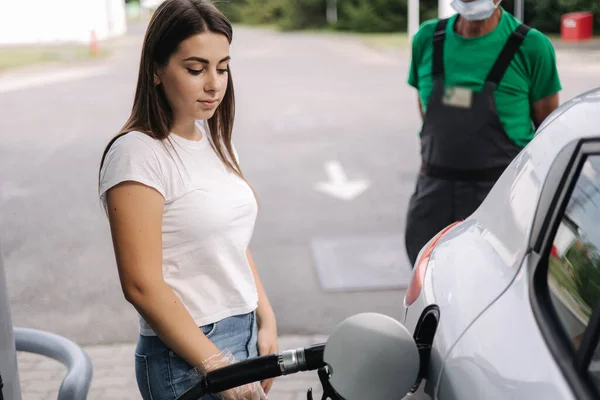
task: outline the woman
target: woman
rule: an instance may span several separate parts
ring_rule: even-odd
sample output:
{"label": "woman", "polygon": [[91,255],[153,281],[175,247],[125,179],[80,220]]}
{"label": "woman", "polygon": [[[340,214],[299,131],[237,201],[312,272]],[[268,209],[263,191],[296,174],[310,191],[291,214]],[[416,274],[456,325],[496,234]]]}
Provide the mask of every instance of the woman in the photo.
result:
{"label": "woman", "polygon": [[[119,135],[110,142],[103,155],[100,171],[99,192],[108,216],[121,283],[125,297],[139,312],[140,332],[135,354],[137,382],[144,400],[174,399],[199,382],[202,374],[242,359],[278,352],[276,320],[248,249],[257,213],[257,202],[239,167],[237,155],[231,141],[234,116],[234,93],[229,62],[232,28],[228,20],[207,0],[166,0],[155,10],[145,37],[132,113]],[[270,380],[221,393],[225,399],[264,399],[272,384]],[[202,400],[220,398],[206,395]]]}

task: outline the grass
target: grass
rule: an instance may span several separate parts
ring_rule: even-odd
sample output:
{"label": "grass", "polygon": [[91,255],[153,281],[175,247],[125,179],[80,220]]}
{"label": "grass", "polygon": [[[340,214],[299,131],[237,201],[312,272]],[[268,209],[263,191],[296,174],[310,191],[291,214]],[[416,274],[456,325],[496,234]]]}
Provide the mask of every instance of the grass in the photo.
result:
{"label": "grass", "polygon": [[354,37],[360,40],[368,46],[381,50],[391,50],[408,47],[410,43],[406,32],[380,33],[362,33],[347,31],[342,31],[327,28],[323,29],[313,29],[308,31],[315,33]]}
{"label": "grass", "polygon": [[[388,50],[402,48],[406,48],[410,46],[410,41],[406,32],[399,32],[397,33],[387,33],[381,34],[377,33],[369,34],[353,34],[360,38],[367,45],[383,50]],[[600,47],[600,35],[595,35],[591,40],[583,41],[579,43],[563,42],[560,34],[552,33],[547,35],[548,37],[555,45],[566,46],[572,45],[582,47],[590,46],[591,47]]]}
{"label": "grass", "polygon": [[106,57],[111,51],[101,47],[95,56],[91,55],[90,47],[86,45],[72,44],[45,44],[42,45],[4,46],[0,47],[0,71],[10,69],[23,67],[34,64],[55,63],[65,63],[90,60],[93,59]]}
{"label": "grass", "polygon": [[[383,51],[410,48],[410,41],[406,32],[380,33],[361,33],[336,30],[332,28],[322,28],[320,29],[307,29],[296,32],[301,32],[332,35],[348,36],[355,37],[360,40],[366,45]],[[555,46],[600,47],[600,35],[596,33],[590,41],[583,41],[579,43],[567,42],[562,41],[560,33],[550,33],[546,36],[553,42]],[[250,28],[273,30],[280,31],[280,28],[275,24],[258,24],[258,25],[243,23],[236,23],[235,26]]]}
{"label": "grass", "polygon": [[567,289],[570,293],[574,294],[577,293],[577,289],[575,285],[572,277],[568,276],[563,266],[560,261],[550,256],[549,261],[549,268],[550,272],[556,280],[558,282]]}
{"label": "grass", "polygon": [[407,33],[403,32],[399,32],[397,33],[375,33],[355,34],[367,45],[376,48],[380,50],[391,50],[401,48],[406,48],[410,46],[410,41]]}
{"label": "grass", "polygon": [[[336,30],[332,28],[313,29],[315,28],[296,31],[302,33],[308,33],[339,36],[354,37],[360,40],[368,46],[381,50],[392,50],[400,48],[407,48],[410,44],[407,33],[405,32],[383,33],[361,33]],[[241,23],[236,23],[234,27],[238,27],[262,29],[277,31],[282,30],[275,24],[263,24],[257,25]]]}

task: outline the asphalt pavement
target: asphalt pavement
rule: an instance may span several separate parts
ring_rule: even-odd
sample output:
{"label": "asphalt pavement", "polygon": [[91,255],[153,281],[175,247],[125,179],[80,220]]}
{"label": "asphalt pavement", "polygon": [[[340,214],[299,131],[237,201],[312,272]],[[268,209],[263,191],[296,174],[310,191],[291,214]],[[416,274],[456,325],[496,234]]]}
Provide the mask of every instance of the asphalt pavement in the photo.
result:
{"label": "asphalt pavement", "polygon": [[[234,138],[244,172],[259,195],[261,209],[251,247],[265,287],[275,309],[281,335],[328,334],[343,318],[359,312],[379,312],[401,319],[405,280],[410,272],[402,241],[407,203],[412,192],[419,160],[418,133],[420,124],[415,91],[406,84],[409,60],[406,51],[380,52],[350,37],[240,28],[235,30],[232,67],[237,100],[237,115]],[[137,321],[133,308],[126,303],[120,290],[108,225],[97,198],[98,166],[104,146],[121,127],[130,112],[139,61],[140,29],[117,42],[114,57],[91,64],[73,65],[66,69],[37,67],[22,73],[0,75],[0,229],[14,325],[44,329],[66,336],[82,345],[129,343],[136,339]],[[557,54],[564,87],[561,101],[600,85],[600,59],[596,50],[562,51]]]}

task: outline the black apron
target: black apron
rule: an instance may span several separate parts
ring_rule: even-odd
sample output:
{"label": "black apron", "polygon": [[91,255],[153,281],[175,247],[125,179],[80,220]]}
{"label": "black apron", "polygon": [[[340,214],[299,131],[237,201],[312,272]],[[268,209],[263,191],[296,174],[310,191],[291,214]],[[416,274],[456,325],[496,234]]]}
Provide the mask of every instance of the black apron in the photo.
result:
{"label": "black apron", "polygon": [[433,80],[433,89],[429,99],[421,133],[421,150],[422,164],[415,191],[409,203],[405,236],[405,242],[408,256],[413,266],[420,250],[434,235],[455,221],[466,218],[478,208],[505,169],[521,150],[507,135],[499,118],[495,103],[494,92],[529,30],[523,23],[511,34],[488,76],[481,92],[471,92],[463,88],[446,88],[444,82],[443,49],[448,18],[438,21],[433,40],[434,49],[432,66]]}

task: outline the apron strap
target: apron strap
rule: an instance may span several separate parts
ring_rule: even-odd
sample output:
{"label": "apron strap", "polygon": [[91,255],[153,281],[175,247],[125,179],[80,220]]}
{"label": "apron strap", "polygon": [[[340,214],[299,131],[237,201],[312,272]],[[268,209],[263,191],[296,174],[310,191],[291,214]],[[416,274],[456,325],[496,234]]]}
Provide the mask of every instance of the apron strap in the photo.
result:
{"label": "apron strap", "polygon": [[518,50],[523,42],[530,28],[524,24],[520,24],[517,28],[510,36],[498,57],[486,80],[487,81],[492,83],[496,86],[498,86],[510,64],[515,54]]}
{"label": "apron strap", "polygon": [[499,179],[507,167],[505,166],[476,169],[469,169],[467,170],[435,165],[424,162],[422,162],[421,169],[427,176],[438,179],[455,181],[472,182],[493,182]]}
{"label": "apron strap", "polygon": [[434,78],[436,78],[444,75],[443,52],[445,36],[446,36],[446,27],[448,22],[448,18],[439,20],[436,26],[435,31],[433,38],[433,51],[432,74]]}

